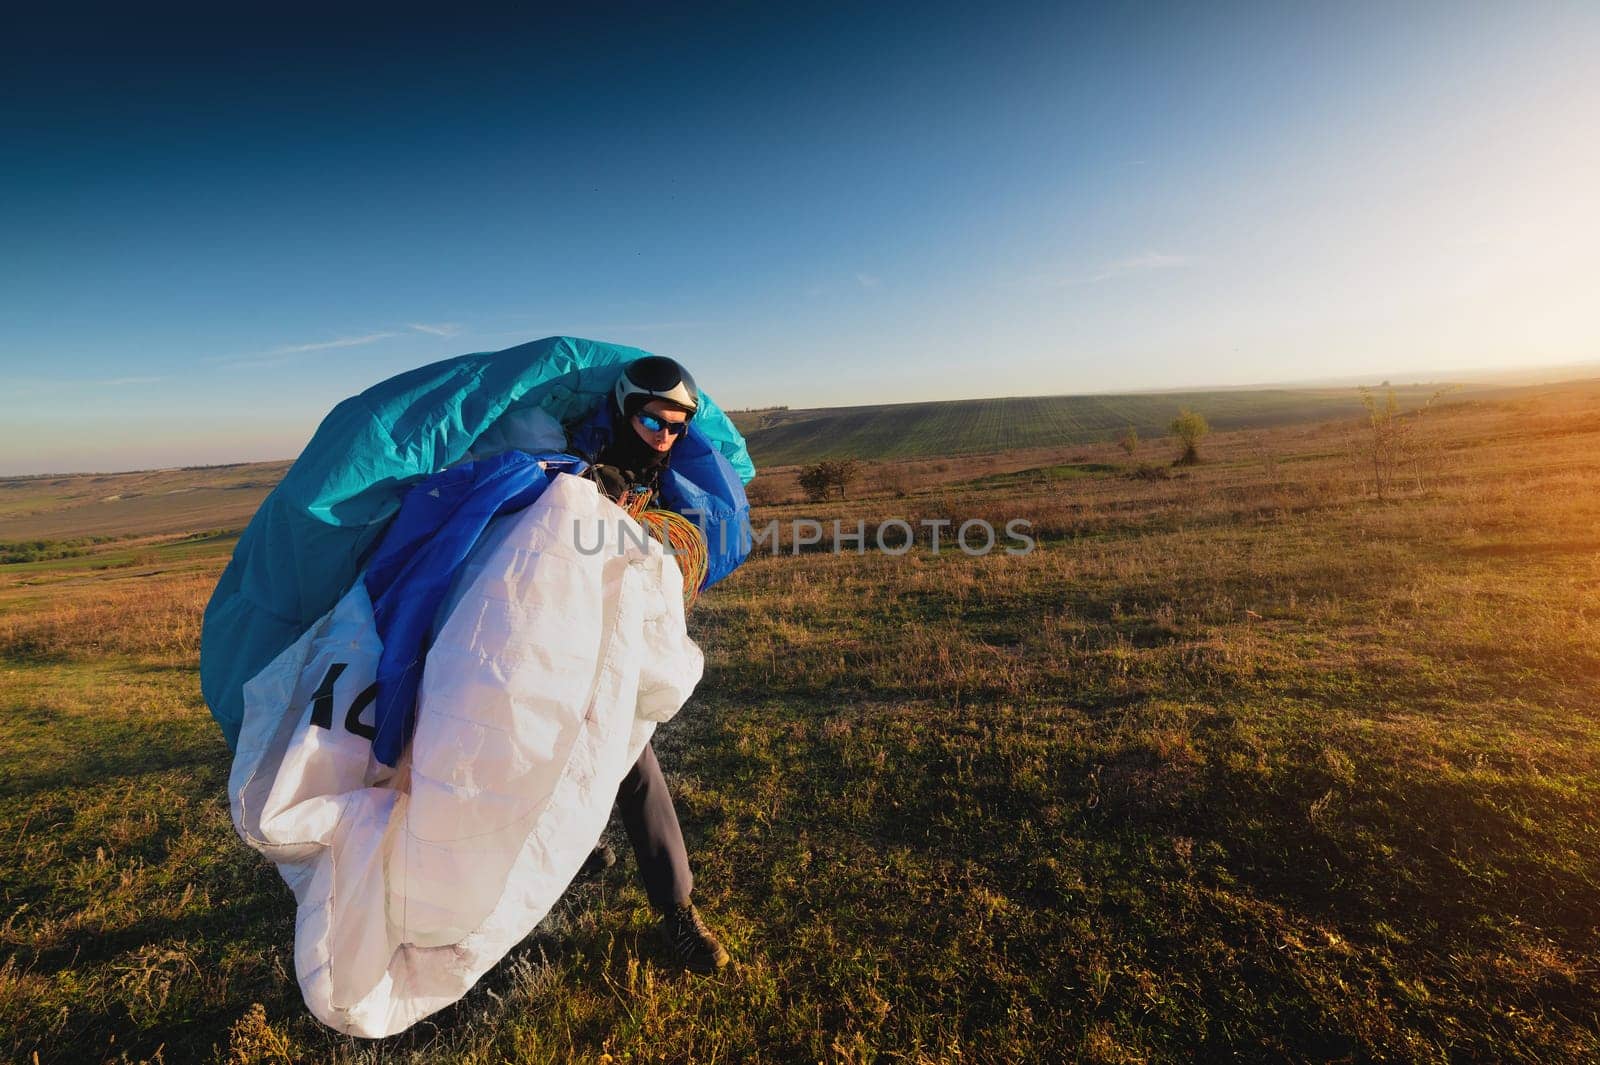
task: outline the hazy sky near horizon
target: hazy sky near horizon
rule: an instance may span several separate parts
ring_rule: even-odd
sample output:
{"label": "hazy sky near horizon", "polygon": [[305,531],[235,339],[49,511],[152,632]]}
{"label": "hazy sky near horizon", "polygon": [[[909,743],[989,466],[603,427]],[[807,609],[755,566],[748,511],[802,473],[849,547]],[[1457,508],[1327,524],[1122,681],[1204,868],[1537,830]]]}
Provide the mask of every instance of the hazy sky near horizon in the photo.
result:
{"label": "hazy sky near horizon", "polygon": [[1600,359],[1600,3],[1408,3],[948,7],[626,9],[566,18],[453,13],[451,26],[215,9],[166,21],[146,11],[8,28],[0,64],[0,474],[292,457],[337,400],[420,363],[566,332],[679,356],[724,406],[813,405],[1156,388],[1559,363]]}

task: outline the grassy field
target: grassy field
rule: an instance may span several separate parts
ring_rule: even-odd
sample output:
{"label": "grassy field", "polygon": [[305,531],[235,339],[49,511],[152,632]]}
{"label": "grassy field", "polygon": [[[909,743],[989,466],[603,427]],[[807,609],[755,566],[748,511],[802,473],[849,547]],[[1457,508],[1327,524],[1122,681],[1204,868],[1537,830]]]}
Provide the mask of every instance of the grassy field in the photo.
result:
{"label": "grassy field", "polygon": [[1593,385],[1541,389],[1511,401],[1458,403],[1417,420],[1425,459],[1406,467],[1390,500],[1373,498],[1366,430],[1356,422],[1222,433],[1205,442],[1203,465],[1174,472],[1169,441],[1127,457],[1107,442],[877,466],[846,502],[799,503],[791,470],[772,470],[757,518],[834,520],[1030,518],[1040,546],[1027,555],[792,553],[759,555],[701,602],[690,620],[709,662],[702,690],[657,739],[688,837],[700,904],[739,962],[728,976],[687,978],[663,967],[625,842],[618,868],[573,888],[552,918],[459,1004],[391,1041],[363,1044],[322,1030],[304,1011],[292,974],[293,901],[274,871],[233,836],[224,793],[229,757],[200,699],[195,673],[199,613],[230,546],[226,538],[161,535],[97,545],[85,555],[0,568],[0,1059],[24,1061],[804,1062],[1593,1061],[1600,1056],[1600,494],[1600,393]]}

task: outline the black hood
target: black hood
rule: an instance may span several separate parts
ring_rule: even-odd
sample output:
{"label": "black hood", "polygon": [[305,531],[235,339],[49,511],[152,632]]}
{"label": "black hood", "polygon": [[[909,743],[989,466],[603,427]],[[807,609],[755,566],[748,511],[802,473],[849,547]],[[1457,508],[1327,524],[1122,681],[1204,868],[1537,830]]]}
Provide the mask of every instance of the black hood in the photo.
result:
{"label": "black hood", "polygon": [[624,418],[613,409],[614,434],[612,442],[603,449],[596,458],[597,463],[613,466],[623,471],[637,483],[647,483],[656,474],[667,466],[671,451],[659,452],[639,436],[632,424],[631,418]]}

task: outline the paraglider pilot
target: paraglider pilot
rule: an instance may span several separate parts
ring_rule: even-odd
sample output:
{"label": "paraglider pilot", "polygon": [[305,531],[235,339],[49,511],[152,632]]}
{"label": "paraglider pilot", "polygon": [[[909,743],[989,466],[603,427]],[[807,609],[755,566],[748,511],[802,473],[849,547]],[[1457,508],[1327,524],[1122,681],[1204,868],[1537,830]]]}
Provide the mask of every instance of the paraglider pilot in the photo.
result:
{"label": "paraglider pilot", "polygon": [[[651,905],[661,916],[661,934],[673,959],[691,971],[713,972],[728,964],[729,955],[702,920],[690,899],[693,883],[683,836],[663,772],[651,745],[647,745],[618,789],[616,807],[635,853],[640,874]],[[629,363],[612,393],[610,415],[614,430],[610,442],[589,458],[591,475],[605,494],[616,500],[643,487],[659,499],[659,484],[672,452],[700,405],[699,392],[691,375],[673,359],[651,355]],[[615,862],[608,844],[600,843],[584,867],[592,873]]]}

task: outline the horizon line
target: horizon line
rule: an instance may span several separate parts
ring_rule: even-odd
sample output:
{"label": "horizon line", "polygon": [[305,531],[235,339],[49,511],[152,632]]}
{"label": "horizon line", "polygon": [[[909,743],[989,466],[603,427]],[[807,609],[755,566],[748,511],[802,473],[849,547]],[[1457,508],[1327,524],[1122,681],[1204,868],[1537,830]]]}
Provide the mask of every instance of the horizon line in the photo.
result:
{"label": "horizon line", "polygon": [[[949,399],[848,404],[800,407],[774,405],[723,408],[725,414],[771,411],[808,412],[948,404],[993,400],[1168,395],[1178,396],[1199,393],[1267,391],[1290,389],[1335,391],[1365,387],[1406,388],[1455,385],[1500,385],[1510,388],[1579,383],[1600,376],[1600,358],[1513,368],[1502,366],[1453,371],[1454,377],[1435,376],[1427,380],[1393,372],[1368,385],[1369,374],[1228,385],[1192,385],[1158,388],[1101,390],[1000,395],[972,395]],[[15,480],[210,469],[295,462],[297,455],[277,458],[108,469],[50,470],[34,473],[0,473],[0,480]],[[1520,382],[1514,378],[1564,371],[1581,371],[1586,369],[1596,371],[1594,375],[1578,373],[1573,376]]]}

